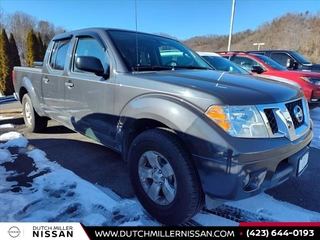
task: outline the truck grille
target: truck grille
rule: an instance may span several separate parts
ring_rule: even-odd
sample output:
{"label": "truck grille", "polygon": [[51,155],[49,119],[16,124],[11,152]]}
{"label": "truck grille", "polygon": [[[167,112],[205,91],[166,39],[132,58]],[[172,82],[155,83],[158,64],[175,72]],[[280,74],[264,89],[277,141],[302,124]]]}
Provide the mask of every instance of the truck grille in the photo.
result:
{"label": "truck grille", "polygon": [[286,137],[291,140],[294,140],[298,138],[308,130],[310,123],[309,111],[308,104],[306,99],[298,99],[298,100],[282,103],[273,104],[269,105],[261,105],[257,106],[266,124],[268,131],[270,137]]}
{"label": "truck grille", "polygon": [[300,122],[298,121],[296,115],[295,117],[295,112],[294,110],[295,106],[299,106],[303,111],[302,100],[296,100],[298,101],[291,102],[286,104],[286,106],[289,112],[294,124],[295,128],[297,128],[303,125],[303,120],[304,116],[302,116],[302,121]]}
{"label": "truck grille", "polygon": [[278,132],[278,128],[276,120],[273,112],[272,109],[265,109],[264,111],[269,122],[269,124],[273,134],[277,132]]}

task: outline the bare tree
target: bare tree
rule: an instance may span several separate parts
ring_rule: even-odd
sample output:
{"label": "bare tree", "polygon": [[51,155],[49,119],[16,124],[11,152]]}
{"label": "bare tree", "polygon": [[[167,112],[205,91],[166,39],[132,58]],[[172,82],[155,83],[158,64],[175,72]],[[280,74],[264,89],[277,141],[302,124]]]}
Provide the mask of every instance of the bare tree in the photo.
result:
{"label": "bare tree", "polygon": [[54,25],[53,24],[46,21],[39,21],[35,30],[41,34],[41,36],[43,43],[48,44],[55,34],[56,34]]}
{"label": "bare tree", "polygon": [[2,28],[6,28],[5,18],[5,14],[2,8],[0,8],[0,31]]}
{"label": "bare tree", "polygon": [[37,24],[37,19],[34,17],[24,12],[18,11],[13,14],[9,16],[8,32],[12,33],[14,35],[21,60],[21,61],[24,66],[26,55],[25,57],[26,49],[26,43],[28,31],[35,28]]}

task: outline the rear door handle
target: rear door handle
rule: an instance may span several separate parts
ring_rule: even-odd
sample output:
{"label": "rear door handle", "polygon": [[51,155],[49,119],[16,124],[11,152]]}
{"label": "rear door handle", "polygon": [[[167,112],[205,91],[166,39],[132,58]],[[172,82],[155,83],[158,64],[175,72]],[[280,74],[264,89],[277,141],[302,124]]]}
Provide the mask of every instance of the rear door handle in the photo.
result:
{"label": "rear door handle", "polygon": [[43,77],[42,80],[46,83],[48,83],[49,79],[47,77]]}
{"label": "rear door handle", "polygon": [[72,88],[74,85],[70,79],[68,82],[65,82],[65,86],[69,87],[67,88]]}

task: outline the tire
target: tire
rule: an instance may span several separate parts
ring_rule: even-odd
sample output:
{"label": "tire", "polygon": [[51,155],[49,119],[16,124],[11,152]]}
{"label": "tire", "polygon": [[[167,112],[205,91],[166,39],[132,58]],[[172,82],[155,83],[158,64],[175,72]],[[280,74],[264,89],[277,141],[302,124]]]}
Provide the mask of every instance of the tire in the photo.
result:
{"label": "tire", "polygon": [[25,94],[22,99],[22,108],[24,121],[25,125],[29,131],[37,133],[42,131],[47,127],[48,119],[47,117],[40,117],[36,111],[35,110],[32,103],[31,99],[28,94]]}
{"label": "tire", "polygon": [[196,168],[188,152],[176,135],[165,130],[156,129],[152,129],[144,132],[137,136],[130,147],[128,162],[128,168],[131,184],[136,195],[141,204],[149,214],[162,223],[166,225],[178,225],[188,220],[198,213],[203,208],[204,202],[204,195]]}

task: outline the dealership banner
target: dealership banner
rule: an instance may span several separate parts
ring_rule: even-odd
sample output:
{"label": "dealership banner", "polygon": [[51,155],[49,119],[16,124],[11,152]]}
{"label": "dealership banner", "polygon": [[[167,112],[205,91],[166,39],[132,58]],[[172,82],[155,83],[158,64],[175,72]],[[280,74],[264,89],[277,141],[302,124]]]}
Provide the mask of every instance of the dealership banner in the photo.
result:
{"label": "dealership banner", "polygon": [[200,237],[209,238],[240,238],[244,239],[249,238],[253,239],[274,238],[286,238],[290,237],[315,239],[319,239],[320,235],[320,223],[311,222],[307,223],[285,223],[277,222],[239,223],[239,226],[227,227],[184,226],[170,227],[164,226],[160,227],[132,226],[85,226],[80,223],[58,222],[60,223],[27,222],[23,223],[17,222],[0,223],[0,240],[4,240],[25,239],[29,240],[36,239],[70,239],[85,240],[104,239],[130,237],[131,238],[196,238]]}
{"label": "dealership banner", "polygon": [[61,222],[57,223],[33,222],[4,222],[6,223],[0,222],[0,239],[3,240],[26,239],[24,240],[37,239],[41,240],[44,239],[48,240],[51,239],[67,239],[86,240],[90,240],[83,228],[83,226],[79,223],[73,223],[67,222],[65,223]]}

